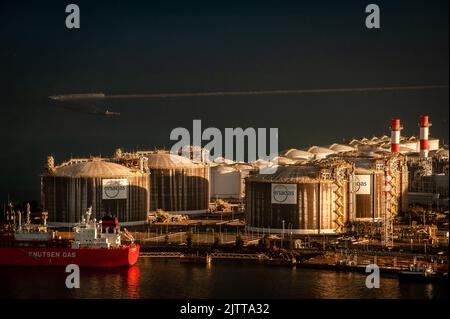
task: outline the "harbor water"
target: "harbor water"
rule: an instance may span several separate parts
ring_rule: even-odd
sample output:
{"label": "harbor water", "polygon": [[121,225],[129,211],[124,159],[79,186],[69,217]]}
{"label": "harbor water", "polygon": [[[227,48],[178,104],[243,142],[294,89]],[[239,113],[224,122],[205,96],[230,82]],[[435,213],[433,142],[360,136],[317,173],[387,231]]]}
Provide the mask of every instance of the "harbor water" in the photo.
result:
{"label": "harbor water", "polygon": [[81,298],[124,298],[128,299],[143,298],[205,298],[212,299],[231,298],[308,299],[312,298],[327,299],[368,299],[372,298],[395,299],[417,299],[448,298],[448,286],[441,284],[436,284],[409,282],[401,282],[394,276],[381,276],[379,288],[368,289],[365,284],[366,276],[360,273],[295,268],[279,266],[269,266],[256,263],[243,263],[216,261],[209,265],[181,263],[179,259],[151,258],[141,258],[135,266],[129,268],[91,269],[80,268],[80,288],[67,289],[65,283],[67,275],[64,268],[2,267],[0,273],[0,298],[62,298],[66,299]]}

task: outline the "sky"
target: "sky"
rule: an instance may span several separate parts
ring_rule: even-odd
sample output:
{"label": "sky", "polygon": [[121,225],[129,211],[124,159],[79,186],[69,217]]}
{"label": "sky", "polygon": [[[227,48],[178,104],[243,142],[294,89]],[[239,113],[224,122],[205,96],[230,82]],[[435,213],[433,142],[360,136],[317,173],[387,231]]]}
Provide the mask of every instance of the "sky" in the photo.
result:
{"label": "sky", "polygon": [[[0,54],[0,142],[3,146],[0,156],[0,203],[9,195],[16,200],[39,199],[39,174],[49,154],[54,155],[57,163],[72,157],[112,154],[115,146],[128,150],[171,146],[170,133],[174,127],[185,127],[191,131],[193,119],[200,119],[204,128],[213,126],[222,130],[226,127],[278,127],[280,149],[297,148],[341,142],[357,137],[389,134],[389,122],[394,116],[402,119],[404,135],[418,134],[418,115],[429,114],[432,123],[431,134],[448,142],[448,89],[407,91],[332,93],[308,95],[197,97],[162,99],[126,99],[83,102],[85,106],[120,112],[120,117],[107,117],[72,111],[50,102],[46,97],[56,94],[99,92],[118,94],[337,88],[449,84],[448,1],[374,1],[381,9],[381,29],[365,28],[365,6],[370,2],[358,1],[307,1],[90,1],[7,1],[0,2],[0,36],[2,43]],[[65,5],[76,2],[81,12],[81,29],[65,28]]]}

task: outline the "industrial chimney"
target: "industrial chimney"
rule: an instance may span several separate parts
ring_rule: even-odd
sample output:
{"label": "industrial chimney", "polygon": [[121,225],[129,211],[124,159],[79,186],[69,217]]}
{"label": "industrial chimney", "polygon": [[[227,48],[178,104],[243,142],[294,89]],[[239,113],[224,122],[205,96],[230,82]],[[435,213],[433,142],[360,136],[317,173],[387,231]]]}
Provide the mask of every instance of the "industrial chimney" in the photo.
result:
{"label": "industrial chimney", "polygon": [[391,122],[391,152],[394,153],[399,153],[400,143],[400,131],[402,128],[400,124],[400,119],[392,119]]}
{"label": "industrial chimney", "polygon": [[428,157],[429,147],[428,140],[429,130],[429,126],[431,126],[431,122],[430,124],[429,121],[428,115],[421,115],[419,124],[420,128],[420,157],[422,158],[426,158]]}

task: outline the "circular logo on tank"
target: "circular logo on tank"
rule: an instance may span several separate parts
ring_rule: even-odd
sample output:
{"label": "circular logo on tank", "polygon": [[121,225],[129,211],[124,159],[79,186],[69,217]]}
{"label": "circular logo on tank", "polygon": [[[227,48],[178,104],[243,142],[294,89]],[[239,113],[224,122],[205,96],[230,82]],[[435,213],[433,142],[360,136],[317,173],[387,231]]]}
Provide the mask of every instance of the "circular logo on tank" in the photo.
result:
{"label": "circular logo on tank", "polygon": [[288,197],[289,193],[287,187],[283,185],[278,185],[274,187],[273,194],[274,200],[281,203],[286,201]]}
{"label": "circular logo on tank", "polygon": [[106,196],[109,198],[116,198],[119,194],[121,187],[120,182],[118,181],[109,181],[104,187],[104,191]]}

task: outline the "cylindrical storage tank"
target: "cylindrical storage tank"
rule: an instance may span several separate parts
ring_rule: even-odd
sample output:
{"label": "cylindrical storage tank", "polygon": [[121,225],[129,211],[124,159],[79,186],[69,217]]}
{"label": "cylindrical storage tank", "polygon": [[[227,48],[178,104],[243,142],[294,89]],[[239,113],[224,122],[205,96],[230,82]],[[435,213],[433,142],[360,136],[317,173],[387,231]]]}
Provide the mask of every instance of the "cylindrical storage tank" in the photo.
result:
{"label": "cylindrical storage tank", "polygon": [[382,170],[359,168],[357,166],[355,174],[354,188],[355,198],[355,211],[354,216],[356,220],[365,221],[372,221],[380,219],[382,217],[383,197],[383,178],[384,174]]}
{"label": "cylindrical storage tank", "polygon": [[99,218],[106,214],[116,216],[123,225],[129,225],[145,223],[149,207],[148,174],[137,170],[132,170],[119,164],[98,160],[93,160],[56,167],[51,167],[41,175],[41,201],[44,210],[48,211],[49,223],[58,226],[69,226],[80,221],[86,210],[91,206],[94,217]]}
{"label": "cylindrical storage tank", "polygon": [[245,190],[245,179],[250,173],[250,169],[239,169],[238,165],[230,166],[232,165],[219,165],[210,168],[210,192],[211,200],[219,199],[240,201],[244,198]]}
{"label": "cylindrical storage tank", "polygon": [[150,174],[150,210],[153,211],[160,209],[170,212],[178,212],[186,214],[204,213],[208,211],[209,205],[209,187],[210,177],[208,165],[200,163],[197,164],[186,158],[174,154],[166,153],[145,154],[148,159],[147,163]]}
{"label": "cylindrical storage tank", "polygon": [[[313,165],[295,165],[284,167],[280,166],[274,174],[260,174],[248,177],[246,183],[246,221],[248,230],[267,233],[304,234],[332,234],[336,232],[336,214],[338,197],[336,193],[337,187],[333,179],[320,179],[320,167]],[[342,196],[347,196],[348,192],[344,192]],[[340,202],[348,202],[348,198],[344,201]]]}

